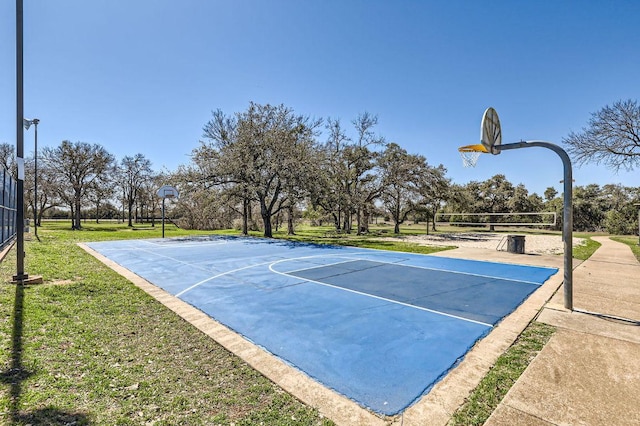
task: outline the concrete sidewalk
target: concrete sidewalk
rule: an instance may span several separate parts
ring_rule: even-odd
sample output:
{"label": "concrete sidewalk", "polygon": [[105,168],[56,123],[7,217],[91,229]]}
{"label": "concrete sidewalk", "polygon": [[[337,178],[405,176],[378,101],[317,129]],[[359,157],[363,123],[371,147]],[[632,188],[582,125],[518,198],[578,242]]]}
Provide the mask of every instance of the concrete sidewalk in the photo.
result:
{"label": "concrete sidewalk", "polygon": [[[574,312],[563,309],[562,286],[541,312],[537,320],[558,327],[557,331],[512,388],[486,423],[488,425],[640,425],[640,265],[628,246],[613,241],[606,237],[593,237],[603,245],[586,261],[575,268],[573,276],[574,294]],[[633,321],[616,320],[619,316]]]}

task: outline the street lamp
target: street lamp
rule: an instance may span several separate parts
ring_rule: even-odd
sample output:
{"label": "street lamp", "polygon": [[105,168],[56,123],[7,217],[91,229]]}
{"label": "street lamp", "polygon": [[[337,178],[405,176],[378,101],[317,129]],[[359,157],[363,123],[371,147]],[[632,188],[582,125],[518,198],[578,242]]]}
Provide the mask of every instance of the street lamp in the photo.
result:
{"label": "street lamp", "polygon": [[32,119],[27,119],[23,119],[24,128],[27,130],[29,129],[31,125],[34,125],[35,135],[34,167],[34,226],[34,234],[37,239],[37,213],[38,195],[37,191],[38,175],[37,161],[38,147],[38,138],[37,127],[40,120],[36,118]]}

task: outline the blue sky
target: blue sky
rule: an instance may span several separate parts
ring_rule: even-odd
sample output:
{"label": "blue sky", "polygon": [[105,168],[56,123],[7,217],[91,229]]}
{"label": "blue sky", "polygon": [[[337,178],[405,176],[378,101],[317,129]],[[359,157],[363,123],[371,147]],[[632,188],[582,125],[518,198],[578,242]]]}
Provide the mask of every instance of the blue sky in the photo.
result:
{"label": "blue sky", "polygon": [[[174,169],[189,162],[189,154],[197,145],[212,110],[220,109],[229,114],[245,110],[250,102],[284,104],[300,114],[318,118],[338,118],[352,132],[350,121],[365,110],[378,116],[377,133],[414,153],[425,155],[430,165],[444,164],[452,181],[460,184],[502,173],[514,184],[521,183],[540,196],[549,185],[561,191],[562,165],[558,156],[550,150],[535,148],[507,151],[498,156],[484,155],[475,169],[463,169],[457,147],[478,142],[481,114],[492,105],[500,114],[504,143],[538,139],[560,144],[570,131],[583,129],[592,113],[620,99],[639,99],[640,87],[640,1],[587,1],[502,1],[220,0],[24,0],[24,116],[40,118],[38,146],[57,146],[63,139],[101,144],[118,158],[141,153],[151,160],[155,169]],[[0,142],[15,143],[15,2],[2,1],[0,9]],[[603,166],[574,166],[575,185],[618,183],[640,187],[640,171],[614,173]],[[33,130],[25,133],[25,155],[33,154]]]}

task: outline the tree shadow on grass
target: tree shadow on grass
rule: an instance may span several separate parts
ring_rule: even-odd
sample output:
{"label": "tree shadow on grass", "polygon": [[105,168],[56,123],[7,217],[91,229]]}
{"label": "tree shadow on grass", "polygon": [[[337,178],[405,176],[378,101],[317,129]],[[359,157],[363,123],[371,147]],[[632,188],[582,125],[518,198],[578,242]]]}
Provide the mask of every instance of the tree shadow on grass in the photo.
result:
{"label": "tree shadow on grass", "polygon": [[20,424],[36,426],[78,426],[91,425],[86,415],[81,413],[70,413],[62,411],[52,407],[47,407],[45,408],[36,410],[31,412],[21,413],[17,414],[13,419],[13,424]]}
{"label": "tree shadow on grass", "polygon": [[30,412],[20,412],[22,387],[23,382],[34,373],[24,368],[22,361],[24,285],[19,282],[16,286],[13,317],[12,344],[10,366],[7,370],[0,372],[0,382],[10,386],[10,408],[7,419],[14,425],[31,425],[35,426],[56,425],[89,425],[90,423],[86,415],[82,413],[71,413],[62,411],[52,407],[48,407]]}

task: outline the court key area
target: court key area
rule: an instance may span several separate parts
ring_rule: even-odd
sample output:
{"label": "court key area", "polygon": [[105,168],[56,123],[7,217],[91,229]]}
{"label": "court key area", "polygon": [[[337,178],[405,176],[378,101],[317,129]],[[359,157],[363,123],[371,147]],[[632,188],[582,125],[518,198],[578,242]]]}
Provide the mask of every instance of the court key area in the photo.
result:
{"label": "court key area", "polygon": [[394,415],[402,412],[430,389],[463,359],[468,350],[558,270],[553,268],[507,264],[367,249],[301,243],[255,238],[208,236],[207,237],[117,241],[86,243],[90,248],[201,311],[323,385],[379,414]]}

